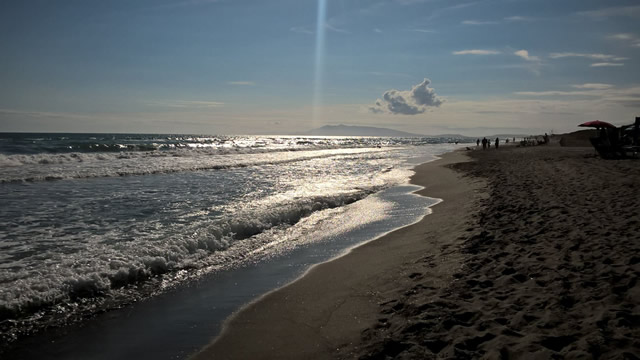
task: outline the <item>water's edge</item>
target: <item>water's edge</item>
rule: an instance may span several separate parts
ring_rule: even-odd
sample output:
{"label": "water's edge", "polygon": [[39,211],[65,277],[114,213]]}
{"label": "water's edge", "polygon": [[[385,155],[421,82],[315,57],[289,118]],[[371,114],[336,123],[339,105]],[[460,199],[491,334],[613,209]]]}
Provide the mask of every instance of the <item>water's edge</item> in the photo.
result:
{"label": "water's edge", "polygon": [[[424,187],[407,184],[384,190],[369,197],[381,197],[386,201],[395,199],[396,210],[414,212],[410,214],[394,215],[388,220],[368,224],[369,228],[351,231],[331,241],[299,248],[282,257],[257,264],[249,264],[229,272],[212,274],[125,308],[105,313],[78,325],[54,330],[19,341],[14,348],[5,354],[6,358],[34,359],[39,358],[62,359],[75,358],[98,359],[121,358],[152,359],[164,358],[171,359],[185,358],[201,349],[222,333],[231,319],[251,304],[259,301],[265,296],[300,279],[317,265],[345,256],[355,248],[376,240],[390,233],[421,221],[431,212],[430,207],[443,200],[416,195]],[[396,223],[400,220],[405,220],[408,216],[413,217],[409,223]],[[224,299],[220,299],[219,293],[225,293]],[[416,209],[422,209],[420,214],[415,213]]]}

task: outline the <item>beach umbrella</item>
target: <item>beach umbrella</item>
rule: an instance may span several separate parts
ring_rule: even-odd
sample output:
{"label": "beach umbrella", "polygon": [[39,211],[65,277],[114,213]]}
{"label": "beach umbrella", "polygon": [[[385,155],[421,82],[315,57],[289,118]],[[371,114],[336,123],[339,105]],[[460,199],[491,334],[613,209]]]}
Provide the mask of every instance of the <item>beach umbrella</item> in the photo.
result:
{"label": "beach umbrella", "polygon": [[582,127],[586,127],[605,128],[615,128],[617,127],[607,122],[602,121],[598,120],[593,120],[595,121],[589,121],[579,125],[578,126]]}

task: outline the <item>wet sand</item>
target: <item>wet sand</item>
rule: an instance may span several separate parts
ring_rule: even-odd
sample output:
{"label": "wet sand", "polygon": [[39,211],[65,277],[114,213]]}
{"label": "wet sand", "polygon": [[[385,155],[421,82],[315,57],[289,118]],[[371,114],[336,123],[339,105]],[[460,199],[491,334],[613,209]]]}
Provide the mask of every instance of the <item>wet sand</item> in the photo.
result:
{"label": "wet sand", "polygon": [[462,257],[458,252],[446,250],[460,242],[475,198],[481,194],[475,190],[482,187],[481,183],[462,180],[461,175],[445,165],[468,160],[461,152],[447,154],[440,160],[419,166],[412,182],[426,187],[419,193],[447,200],[433,207],[433,214],[427,216],[419,223],[400,229],[354,249],[345,256],[314,267],[303,277],[287,286],[264,296],[243,309],[229,320],[222,334],[212,344],[196,355],[196,359],[331,359],[339,357],[351,357],[361,350],[362,332],[376,325],[380,316],[381,304],[396,296],[397,288],[412,288],[416,279],[428,272],[431,286],[441,288],[450,283],[452,274],[460,269]]}
{"label": "wet sand", "polygon": [[231,319],[221,337],[196,357],[200,359],[308,359],[361,358],[365,359],[494,358],[560,358],[640,358],[640,232],[640,160],[602,160],[589,148],[564,148],[557,146],[541,146],[527,148],[513,147],[465,152],[473,161],[460,152],[445,155],[443,160],[419,166],[413,182],[426,187],[420,193],[445,200],[420,222],[394,232],[358,248],[343,257],[315,267],[303,278],[254,302]]}

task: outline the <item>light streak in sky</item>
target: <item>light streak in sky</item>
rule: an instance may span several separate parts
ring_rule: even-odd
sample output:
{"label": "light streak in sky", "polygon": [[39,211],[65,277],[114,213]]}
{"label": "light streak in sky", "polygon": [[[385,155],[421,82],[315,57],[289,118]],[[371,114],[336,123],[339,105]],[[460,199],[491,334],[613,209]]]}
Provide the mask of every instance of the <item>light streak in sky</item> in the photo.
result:
{"label": "light streak in sky", "polygon": [[323,84],[323,72],[324,62],[325,42],[326,16],[327,0],[318,0],[318,11],[317,16],[316,37],[315,64],[313,111],[313,120],[314,126],[321,119],[321,115]]}

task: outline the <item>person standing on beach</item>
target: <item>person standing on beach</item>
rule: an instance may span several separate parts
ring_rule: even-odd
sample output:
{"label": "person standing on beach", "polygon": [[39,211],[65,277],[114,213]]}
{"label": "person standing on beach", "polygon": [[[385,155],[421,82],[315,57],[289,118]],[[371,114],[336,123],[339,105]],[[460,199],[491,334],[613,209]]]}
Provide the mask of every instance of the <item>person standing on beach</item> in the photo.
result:
{"label": "person standing on beach", "polygon": [[476,143],[478,147],[480,144],[480,139],[477,139]]}
{"label": "person standing on beach", "polygon": [[499,138],[496,138],[495,143],[495,148],[498,149],[499,147]]}
{"label": "person standing on beach", "polygon": [[490,150],[491,147],[491,141],[489,138],[487,141],[487,145]]}
{"label": "person standing on beach", "polygon": [[483,150],[486,149],[487,145],[487,141],[486,137],[482,139],[482,142]]}

